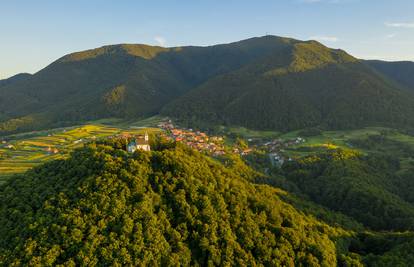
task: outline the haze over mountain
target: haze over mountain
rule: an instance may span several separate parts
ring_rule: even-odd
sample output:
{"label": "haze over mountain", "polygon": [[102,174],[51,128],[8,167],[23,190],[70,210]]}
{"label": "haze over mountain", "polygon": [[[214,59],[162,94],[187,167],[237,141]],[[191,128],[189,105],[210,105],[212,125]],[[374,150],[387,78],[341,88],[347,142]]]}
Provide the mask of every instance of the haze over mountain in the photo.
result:
{"label": "haze over mountain", "polygon": [[412,126],[414,118],[414,96],[399,88],[362,62],[341,50],[330,49],[315,41],[303,41],[273,36],[265,36],[227,44],[204,47],[184,47],[166,48],[154,46],[125,44],[108,46],[66,55],[32,76],[0,87],[0,133],[4,134],[17,131],[78,123],[86,120],[110,117],[132,118],[143,117],[160,113],[192,123],[232,124],[262,129],[288,130],[320,125],[332,129],[373,125]]}

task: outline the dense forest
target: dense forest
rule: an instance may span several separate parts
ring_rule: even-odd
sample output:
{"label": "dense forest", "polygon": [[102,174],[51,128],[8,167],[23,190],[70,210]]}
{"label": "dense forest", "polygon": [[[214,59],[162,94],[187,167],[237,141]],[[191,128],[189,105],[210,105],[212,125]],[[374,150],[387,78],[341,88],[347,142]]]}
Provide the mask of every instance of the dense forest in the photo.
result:
{"label": "dense forest", "polygon": [[[110,265],[193,266],[360,266],[407,266],[412,262],[414,249],[413,235],[409,233],[378,233],[369,231],[351,218],[351,216],[371,229],[411,229],[410,218],[395,217],[385,221],[390,224],[374,224],[355,213],[347,211],[346,207],[363,208],[353,203],[365,197],[334,199],[336,203],[345,204],[332,210],[342,211],[345,215],[325,209],[315,202],[325,203],[314,196],[312,202],[271,185],[262,184],[256,181],[272,181],[272,177],[259,173],[250,167],[238,156],[226,156],[214,159],[178,144],[159,139],[153,142],[151,152],[138,151],[129,155],[125,150],[125,139],[114,139],[90,144],[74,151],[68,159],[54,161],[35,168],[22,175],[15,176],[0,186],[0,265],[13,266],[25,265],[44,266]],[[328,155],[303,160],[294,168],[288,164],[283,170],[288,180],[300,185],[299,181],[306,181],[309,185],[330,180],[316,178],[322,176],[338,177],[339,172],[352,172],[365,171],[361,163],[345,163],[349,161],[370,161],[353,152],[335,151]],[[332,187],[327,186],[327,193],[320,193],[321,197],[332,197]],[[336,222],[336,218],[354,223],[355,227]],[[374,216],[382,216],[377,210],[367,210]],[[363,203],[376,206],[376,201]],[[395,207],[390,203],[390,211],[395,211]],[[409,216],[411,210],[403,210]],[[319,219],[316,213],[323,214]]]}
{"label": "dense forest", "polygon": [[392,62],[376,60],[366,60],[365,63],[390,79],[395,81],[407,89],[414,91],[414,75],[413,77],[414,69],[414,62],[408,61],[400,61]]}
{"label": "dense forest", "polygon": [[[192,46],[167,48],[137,44],[112,45],[74,53],[64,56],[33,75],[23,74],[0,82],[0,135],[43,128],[71,125],[90,120],[112,117],[134,119],[160,114],[167,115],[198,126],[205,123],[215,124],[237,125],[252,128],[285,131],[315,126],[320,126],[331,129],[350,128],[366,126],[388,126],[407,128],[414,126],[414,96],[412,91],[403,89],[399,84],[402,78],[395,76],[396,81],[390,76],[338,49],[331,49],[315,41],[304,41],[274,36],[264,36],[226,44],[203,47]],[[408,69],[403,77],[412,77]]]}
{"label": "dense forest", "polygon": [[393,127],[414,126],[414,109],[413,94],[408,91],[400,90],[398,86],[358,60],[340,50],[331,50],[316,42],[296,43],[273,55],[237,70],[211,79],[168,104],[162,113],[179,118],[184,122],[198,126],[205,123],[227,125],[237,125],[256,129],[289,131],[308,127],[319,126],[329,129],[344,129],[384,125]]}
{"label": "dense forest", "polygon": [[351,151],[334,151],[315,156],[309,156],[293,162],[289,162],[283,166],[283,173],[288,180],[294,184],[313,201],[334,210],[350,216],[370,229],[379,230],[414,230],[414,203],[410,194],[412,187],[407,186],[414,174],[414,168],[401,175],[396,175],[392,170],[396,168],[398,161],[386,156],[363,156]]}

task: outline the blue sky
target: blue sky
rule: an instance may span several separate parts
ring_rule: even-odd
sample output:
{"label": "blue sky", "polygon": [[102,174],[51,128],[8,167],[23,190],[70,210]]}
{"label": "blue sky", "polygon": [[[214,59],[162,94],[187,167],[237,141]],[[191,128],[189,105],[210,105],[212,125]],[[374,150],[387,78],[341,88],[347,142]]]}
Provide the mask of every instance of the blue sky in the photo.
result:
{"label": "blue sky", "polygon": [[414,0],[236,0],[163,0],[132,1],[124,0],[40,0],[36,1],[22,0],[0,0],[0,79],[21,72],[34,73],[67,53],[117,43],[142,43],[167,46],[194,45],[210,45],[220,43],[225,43],[268,34],[292,37],[300,39],[316,39],[330,47],[341,48],[360,58],[375,58],[389,60],[414,60]]}

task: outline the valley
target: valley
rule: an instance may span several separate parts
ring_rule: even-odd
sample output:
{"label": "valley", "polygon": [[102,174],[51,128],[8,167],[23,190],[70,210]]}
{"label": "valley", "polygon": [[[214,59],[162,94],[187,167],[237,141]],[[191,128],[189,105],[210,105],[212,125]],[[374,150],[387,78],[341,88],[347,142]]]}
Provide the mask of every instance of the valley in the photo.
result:
{"label": "valley", "polygon": [[79,265],[128,266],[408,266],[414,261],[414,126],[413,63],[360,60],[341,49],[331,48],[317,41],[267,35],[219,45],[165,47],[141,44],[123,44],[109,45],[64,55],[34,74],[20,74],[0,81],[0,266],[75,266]]}
{"label": "valley", "polygon": [[[139,120],[105,119],[89,122],[83,125],[52,129],[41,131],[35,131],[0,137],[0,181],[15,174],[21,173],[33,167],[48,161],[67,157],[70,152],[90,142],[116,136],[129,135],[138,135],[147,132],[155,134],[168,131],[168,135],[171,134],[170,130],[175,129],[176,133],[171,135],[174,140],[192,146],[193,136],[197,129],[174,128],[166,129],[159,125],[168,120],[164,117],[155,116]],[[323,131],[319,130],[309,136],[304,130],[298,130],[286,133],[282,133],[274,131],[266,131],[252,130],[240,127],[228,127],[220,126],[209,135],[217,135],[216,140],[223,140],[226,150],[230,153],[234,153],[234,147],[237,138],[242,138],[248,146],[249,153],[258,149],[273,154],[280,154],[281,149],[284,158],[296,159],[316,153],[322,150],[342,148],[343,149],[354,149],[366,154],[372,152],[382,151],[388,153],[399,149],[393,144],[388,144],[375,148],[356,146],[351,142],[355,140],[365,140],[373,136],[385,136],[391,140],[414,148],[414,137],[389,128],[379,127],[370,127],[361,129],[342,131]],[[414,155],[400,155],[401,165],[407,168],[414,165]],[[194,143],[194,149],[202,148],[204,143],[208,145],[208,140],[202,144]],[[224,147],[216,151],[215,155],[225,154]],[[184,133],[190,134],[190,140]],[[295,143],[298,137],[302,141]],[[275,151],[274,144],[279,144]],[[243,150],[235,150],[240,154]]]}

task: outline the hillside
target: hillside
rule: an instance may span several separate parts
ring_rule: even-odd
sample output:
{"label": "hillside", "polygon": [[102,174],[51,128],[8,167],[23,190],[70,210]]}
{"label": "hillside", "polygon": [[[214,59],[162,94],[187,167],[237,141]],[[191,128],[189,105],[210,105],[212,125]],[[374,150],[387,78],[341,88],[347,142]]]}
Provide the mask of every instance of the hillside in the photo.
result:
{"label": "hillside", "polygon": [[375,69],[379,72],[391,79],[399,83],[406,88],[414,91],[414,62],[406,61],[400,61],[392,62],[376,60],[367,60],[366,63]]}
{"label": "hillside", "polygon": [[333,129],[380,125],[409,127],[413,125],[414,97],[383,77],[366,65],[341,50],[330,49],[314,41],[303,41],[273,36],[265,36],[227,44],[204,47],[191,46],[167,48],[137,44],[114,45],[78,52],[64,56],[37,73],[20,81],[0,86],[0,135],[43,128],[71,125],[88,120],[113,117],[124,118],[140,118],[160,113],[175,117],[190,123],[229,124],[261,129],[288,130],[318,125]]}
{"label": "hillside", "polygon": [[236,157],[223,158],[223,163],[200,154],[181,145],[161,141],[152,144],[154,151],[128,154],[122,148],[125,141],[116,139],[86,146],[73,152],[68,159],[49,162],[13,179],[0,186],[0,265],[14,265],[69,266],[87,264],[91,266],[114,265],[218,265],[349,266],[356,266],[391,263],[406,266],[412,258],[412,234],[408,232],[404,234],[355,232],[331,226],[300,211],[285,200],[290,195],[279,189],[251,182],[262,175],[252,170]]}
{"label": "hillside", "polygon": [[17,74],[11,77],[6,79],[0,80],[0,87],[12,84],[17,82],[22,81],[31,77],[31,74],[25,73],[19,73],[21,74]]}
{"label": "hillside", "polygon": [[247,181],[255,174],[240,162],[236,171],[197,153],[178,147],[147,153],[140,152],[131,156],[114,146],[92,145],[76,151],[69,159],[52,162],[27,173],[0,187],[0,263],[4,265],[14,264],[51,266],[57,264],[120,265],[216,265],[237,264],[254,266],[258,264],[305,265],[318,265],[331,266],[337,264],[336,238],[349,238],[350,234],[340,229],[335,229],[303,215],[277,197],[276,190],[266,186],[255,186]]}
{"label": "hillside", "polygon": [[[368,228],[376,230],[395,230],[399,231],[414,230],[414,205],[413,198],[409,196],[413,186],[410,178],[414,173],[414,168],[404,171],[400,171],[402,175],[395,175],[399,168],[399,161],[391,156],[382,156],[376,155],[364,156],[354,151],[346,151],[340,150],[305,157],[293,162],[289,162],[283,166],[283,174],[289,182],[294,184],[302,193],[308,196],[311,200],[328,208],[342,213],[353,218]],[[414,154],[414,148],[408,152]]]}
{"label": "hillside", "polygon": [[213,78],[169,104],[163,111],[166,114],[177,117],[187,122],[197,124],[208,122],[214,124],[238,125],[258,129],[273,129],[285,131],[318,125],[330,129],[353,128],[364,126],[386,125],[390,126],[413,125],[414,105],[413,95],[399,89],[390,82],[356,59],[340,50],[331,50],[316,42],[295,43],[284,51],[230,73]]}
{"label": "hillside", "polygon": [[[21,74],[17,74],[9,78],[0,80],[0,88],[3,87],[7,86],[14,85],[19,82],[23,81],[30,78],[31,76],[31,74],[25,73],[19,73]],[[8,117],[4,114],[2,113],[6,111],[0,111],[0,122],[8,119]]]}
{"label": "hillside", "polygon": [[6,86],[0,89],[0,111],[6,118],[0,126],[0,132],[9,132],[27,130],[44,127],[66,125],[85,120],[110,117],[133,118],[151,115],[159,112],[163,105],[192,88],[212,77],[238,68],[251,61],[264,56],[284,45],[288,39],[274,37],[271,42],[265,40],[254,42],[248,40],[238,43],[208,47],[188,47],[166,48],[128,44],[108,46],[71,54],[63,57],[37,73],[23,83]]}

